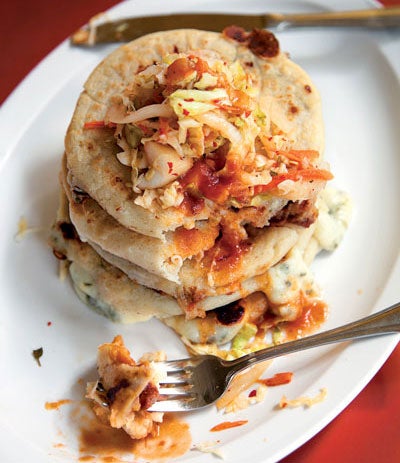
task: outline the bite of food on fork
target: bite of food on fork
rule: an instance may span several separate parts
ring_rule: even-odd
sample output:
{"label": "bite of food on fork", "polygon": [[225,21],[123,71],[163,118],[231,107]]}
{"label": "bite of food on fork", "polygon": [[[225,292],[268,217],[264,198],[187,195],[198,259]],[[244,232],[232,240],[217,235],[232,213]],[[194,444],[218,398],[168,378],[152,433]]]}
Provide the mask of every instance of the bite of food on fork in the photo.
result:
{"label": "bite of food on fork", "polygon": [[260,350],[231,361],[211,355],[198,355],[190,358],[167,361],[164,354],[160,352],[144,355],[136,365],[124,343],[121,336],[117,336],[112,343],[100,345],[98,355],[98,370],[100,378],[97,382],[88,384],[87,397],[93,400],[95,413],[113,427],[122,428],[133,438],[141,438],[156,432],[157,426],[162,420],[164,412],[178,412],[195,410],[216,403],[218,408],[224,408],[241,392],[257,381],[273,358],[319,346],[361,338],[400,332],[400,304],[395,304],[390,307],[369,316],[336,328]]}

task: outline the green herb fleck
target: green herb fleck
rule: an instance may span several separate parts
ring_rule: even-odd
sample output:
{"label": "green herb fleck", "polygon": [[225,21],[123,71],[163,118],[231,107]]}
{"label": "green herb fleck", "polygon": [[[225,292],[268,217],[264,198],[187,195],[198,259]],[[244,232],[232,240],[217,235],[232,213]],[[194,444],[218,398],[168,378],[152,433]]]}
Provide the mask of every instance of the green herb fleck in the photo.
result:
{"label": "green herb fleck", "polygon": [[277,326],[273,328],[272,335],[272,340],[274,345],[280,344],[282,341],[283,337],[283,333],[281,329]]}
{"label": "green herb fleck", "polygon": [[232,349],[235,350],[240,350],[244,349],[247,344],[250,340],[257,332],[257,326],[253,324],[249,323],[246,323],[240,330],[233,339],[232,342]]}
{"label": "green herb fleck", "polygon": [[124,127],[124,131],[126,139],[131,149],[132,148],[137,148],[139,145],[143,136],[143,133],[138,126],[127,124]]}
{"label": "green herb fleck", "polygon": [[38,364],[40,367],[41,365],[40,358],[42,357],[43,353],[43,348],[41,347],[32,351],[32,354],[34,358]]}

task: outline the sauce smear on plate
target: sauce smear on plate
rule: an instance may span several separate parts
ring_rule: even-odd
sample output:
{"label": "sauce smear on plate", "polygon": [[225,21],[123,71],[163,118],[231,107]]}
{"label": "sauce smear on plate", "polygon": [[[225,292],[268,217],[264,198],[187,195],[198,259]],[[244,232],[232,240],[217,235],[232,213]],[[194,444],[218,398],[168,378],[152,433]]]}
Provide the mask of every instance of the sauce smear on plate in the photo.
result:
{"label": "sauce smear on plate", "polygon": [[122,455],[131,454],[138,458],[142,458],[150,460],[167,458],[170,459],[179,457],[188,451],[191,445],[191,436],[188,424],[171,415],[165,415],[164,420],[160,425],[159,431],[158,435],[153,437],[149,436],[144,439],[138,440],[133,440],[121,429],[115,429],[101,423],[95,417],[86,419],[80,430],[79,446],[80,454],[79,462],[91,462],[93,461],[105,463],[120,461],[119,459]]}

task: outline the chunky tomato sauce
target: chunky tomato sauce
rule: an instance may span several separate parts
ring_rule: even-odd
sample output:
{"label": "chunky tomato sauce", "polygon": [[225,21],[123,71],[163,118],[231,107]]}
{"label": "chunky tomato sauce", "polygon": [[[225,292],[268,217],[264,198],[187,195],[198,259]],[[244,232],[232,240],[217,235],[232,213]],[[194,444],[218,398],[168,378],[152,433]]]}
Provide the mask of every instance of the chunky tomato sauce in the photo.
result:
{"label": "chunky tomato sauce", "polygon": [[224,230],[222,236],[222,237],[210,251],[213,261],[213,271],[234,271],[241,259],[244,253],[246,253],[250,248],[250,244],[245,241],[241,241],[239,237],[234,233],[229,233]]}
{"label": "chunky tomato sauce", "polygon": [[198,160],[193,166],[179,181],[182,186],[191,197],[196,197],[196,193],[204,197],[217,203],[222,203],[228,198],[230,186],[233,180],[231,176],[220,176],[203,160]]}

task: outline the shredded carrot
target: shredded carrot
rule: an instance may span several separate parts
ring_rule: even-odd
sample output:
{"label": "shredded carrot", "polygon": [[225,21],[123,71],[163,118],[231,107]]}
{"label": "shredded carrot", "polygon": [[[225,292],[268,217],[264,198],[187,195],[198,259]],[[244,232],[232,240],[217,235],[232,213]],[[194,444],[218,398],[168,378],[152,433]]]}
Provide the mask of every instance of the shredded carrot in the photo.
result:
{"label": "shredded carrot", "polygon": [[170,130],[170,126],[167,118],[161,117],[159,119],[159,132],[160,136],[167,136],[167,135]]}
{"label": "shredded carrot", "polygon": [[246,118],[247,117],[249,116],[251,112],[244,107],[243,107],[236,105],[228,105],[223,103],[219,101],[214,101],[214,103],[217,107],[234,115],[239,115],[244,114]]}
{"label": "shredded carrot", "polygon": [[173,163],[171,162],[167,162],[168,168],[168,174],[171,174],[173,171]]}
{"label": "shredded carrot", "polygon": [[88,129],[105,128],[115,128],[117,124],[110,122],[109,121],[106,125],[105,121],[101,120],[92,120],[94,121],[89,121],[84,123],[84,129]]}
{"label": "shredded carrot", "polygon": [[269,183],[264,185],[256,185],[254,188],[254,195],[256,195],[260,194],[264,192],[270,191],[274,189],[282,182],[289,179],[294,180],[295,180],[295,172],[291,172],[293,173],[281,174],[275,175]]}
{"label": "shredded carrot", "polygon": [[297,171],[298,175],[304,180],[329,180],[333,179],[333,175],[330,171],[323,169],[314,168],[310,168],[308,169],[302,169]]}
{"label": "shredded carrot", "polygon": [[300,167],[304,168],[308,167],[311,160],[317,159],[319,155],[318,151],[312,150],[291,150],[287,151],[278,151],[277,154],[284,156],[290,160],[298,163]]}
{"label": "shredded carrot", "polygon": [[230,421],[223,422],[215,426],[210,429],[211,432],[216,432],[235,427],[241,426],[248,423],[248,420],[238,420],[240,421],[228,422]]}
{"label": "shredded carrot", "polygon": [[293,373],[291,372],[281,372],[283,373],[278,373],[276,374],[272,377],[264,379],[261,379],[257,380],[258,383],[271,387],[290,383],[293,377]]}
{"label": "shredded carrot", "polygon": [[294,169],[284,174],[279,174],[275,175],[269,183],[265,185],[258,185],[254,187],[254,193],[255,195],[275,189],[280,183],[286,180],[291,180],[296,181],[301,180],[310,181],[317,180],[326,181],[332,179],[333,177],[332,173],[324,169],[312,168],[306,169]]}
{"label": "shredded carrot", "polygon": [[278,151],[278,154],[282,154],[290,159],[298,160],[299,159],[301,160],[305,158],[310,160],[315,159],[317,159],[319,155],[318,151],[314,150],[290,150],[288,151]]}

